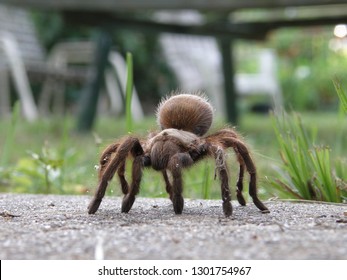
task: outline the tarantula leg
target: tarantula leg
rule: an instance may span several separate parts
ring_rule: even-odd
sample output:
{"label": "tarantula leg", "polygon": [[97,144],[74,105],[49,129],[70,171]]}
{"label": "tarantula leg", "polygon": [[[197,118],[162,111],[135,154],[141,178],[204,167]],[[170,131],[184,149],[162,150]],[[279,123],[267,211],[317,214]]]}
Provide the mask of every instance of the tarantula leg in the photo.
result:
{"label": "tarantula leg", "polygon": [[106,181],[101,181],[98,186],[97,191],[94,196],[88,207],[88,213],[90,214],[94,214],[98,209],[101,203],[103,197],[104,197],[108,182]]}
{"label": "tarantula leg", "polygon": [[183,210],[184,204],[184,200],[182,194],[183,190],[182,173],[182,168],[187,167],[193,164],[193,160],[192,159],[188,153],[178,153],[171,157],[171,158],[168,163],[168,169],[172,174],[173,180],[170,195],[173,204],[174,212],[177,214],[181,214]]}
{"label": "tarantula leg", "polygon": [[100,180],[102,176],[106,167],[108,164],[111,158],[111,155],[116,152],[119,146],[119,143],[115,143],[110,145],[105,149],[100,157],[99,166],[99,178]]}
{"label": "tarantula leg", "polygon": [[194,147],[189,150],[189,154],[191,158],[192,158],[194,162],[198,161],[205,157],[208,153],[210,146],[211,145],[205,142],[197,147]]}
{"label": "tarantula leg", "polygon": [[243,185],[244,169],[244,164],[240,164],[239,175],[238,180],[236,185],[237,187],[237,192],[236,190],[237,195],[237,199],[240,204],[240,205],[245,206],[246,204],[246,202],[244,198],[242,193],[243,189]]}
{"label": "tarantula leg", "polygon": [[135,196],[138,194],[142,177],[143,164],[143,160],[141,155],[134,158],[132,169],[132,182],[128,192],[123,198],[122,204],[121,211],[126,213],[130,211],[135,200]]}
{"label": "tarantula leg", "polygon": [[221,188],[223,212],[227,217],[232,215],[232,210],[233,212],[231,201],[231,195],[229,185],[229,181],[226,164],[225,155],[224,151],[220,148],[217,148],[216,153],[215,151],[216,165],[216,169],[218,170],[220,179],[221,181]]}
{"label": "tarantula leg", "polygon": [[125,162],[123,162],[119,167],[117,172],[118,174],[119,180],[121,185],[121,189],[123,194],[127,194],[129,190],[129,186],[128,183],[125,178]]}
{"label": "tarantula leg", "polygon": [[269,213],[269,211],[267,207],[260,201],[257,195],[257,184],[256,169],[247,149],[244,144],[237,140],[236,144],[236,148],[238,153],[239,153],[243,160],[246,166],[247,170],[250,175],[249,189],[249,193],[252,198],[253,202],[256,206],[259,209],[264,213]]}
{"label": "tarantula leg", "polygon": [[263,212],[261,213],[268,213],[270,212],[266,206],[260,201],[257,195],[256,186],[256,175],[255,173],[251,174],[253,173],[250,174],[251,178],[249,185],[249,193],[253,200],[253,202],[257,207],[259,209]]}
{"label": "tarantula leg", "polygon": [[93,214],[97,211],[103,198],[105,194],[108,183],[113,177],[119,166],[124,163],[129,152],[132,151],[132,155],[143,152],[142,148],[137,138],[130,137],[125,139],[123,143],[119,144],[115,156],[108,163],[104,168],[100,175],[99,182],[98,186],[93,198],[88,207],[88,213]]}
{"label": "tarantula leg", "polygon": [[166,170],[163,170],[162,172],[166,187],[166,190],[169,195],[170,200],[172,201],[172,186],[169,180],[168,175]]}

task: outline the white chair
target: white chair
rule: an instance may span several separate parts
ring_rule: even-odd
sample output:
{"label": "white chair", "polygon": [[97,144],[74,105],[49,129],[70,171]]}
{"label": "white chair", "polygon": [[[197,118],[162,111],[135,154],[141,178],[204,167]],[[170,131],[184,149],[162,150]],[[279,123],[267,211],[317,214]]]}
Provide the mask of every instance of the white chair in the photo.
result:
{"label": "white chair", "polygon": [[[22,9],[0,5],[0,115],[8,114],[10,112],[9,91],[9,79],[12,78],[22,106],[23,115],[27,120],[32,121],[36,120],[39,114],[48,114],[50,110],[50,104],[53,103],[53,110],[61,113],[64,109],[64,93],[67,82],[77,82],[81,83],[86,79],[88,66],[91,62],[95,49],[95,44],[92,42],[65,42],[57,44],[47,56],[40,44],[36,34],[34,26],[27,12]],[[125,92],[124,90],[119,90],[119,87],[124,88],[126,79],[126,64],[123,58],[115,52],[111,52],[109,58],[111,69],[106,70],[106,91],[109,97],[110,103],[110,110],[114,113],[120,113],[124,107],[124,103],[121,94]],[[38,76],[42,81],[43,85],[39,97],[38,106],[35,104],[30,84],[30,78],[31,74]],[[134,86],[132,105],[132,112],[134,120],[141,120],[144,114]],[[82,64],[87,66],[85,67],[75,66]]]}
{"label": "white chair", "polygon": [[[38,113],[36,105],[34,101],[26,71],[16,39],[8,33],[1,32],[0,35],[0,45],[2,48],[2,50],[6,56],[12,77],[21,102],[22,110],[24,115],[29,121],[33,121],[37,119]],[[1,74],[1,94],[0,92],[1,100],[1,108],[3,112],[7,113],[11,110],[8,109],[10,105],[9,102],[9,84],[7,80],[8,77],[5,66],[3,63]]]}

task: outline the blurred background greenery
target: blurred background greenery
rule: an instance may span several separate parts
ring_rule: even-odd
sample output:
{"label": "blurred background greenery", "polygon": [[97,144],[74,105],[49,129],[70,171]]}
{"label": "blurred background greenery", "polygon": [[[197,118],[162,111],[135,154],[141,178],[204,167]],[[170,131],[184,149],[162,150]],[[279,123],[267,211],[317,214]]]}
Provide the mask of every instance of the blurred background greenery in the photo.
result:
{"label": "blurred background greenery", "polygon": [[[258,64],[253,61],[252,54],[256,49],[271,48],[276,51],[278,59],[278,76],[283,94],[285,110],[300,112],[305,129],[315,135],[312,146],[319,145],[328,146],[333,159],[341,160],[339,172],[340,188],[345,192],[346,186],[347,123],[346,117],[339,114],[339,100],[333,85],[333,78],[338,77],[343,87],[347,85],[347,49],[337,47],[336,41],[341,40],[334,35],[334,26],[325,27],[295,28],[285,28],[271,32],[265,42],[249,42],[237,40],[234,49],[237,73],[257,73]],[[81,134],[75,132],[75,120],[74,115],[52,116],[30,123],[21,120],[19,113],[14,110],[10,119],[0,119],[1,145],[0,192],[15,192],[85,194],[93,192],[97,182],[97,172],[95,168],[100,153],[104,147],[118,137],[127,134],[124,117],[99,116],[91,134]],[[141,103],[145,109],[146,117],[142,122],[134,124],[135,134],[142,136],[157,128],[153,110],[161,97],[179,86],[174,73],[165,60],[157,35],[150,35],[130,30],[117,30],[112,32],[113,48],[125,56],[126,52],[132,52],[134,63],[134,80]],[[253,104],[264,101],[251,97],[242,101],[240,121],[237,125],[237,130],[242,134],[249,145],[258,168],[259,192],[264,199],[276,196],[288,198],[293,196],[274,187],[274,182],[279,178],[278,169],[284,170],[280,151],[281,143],[277,141],[272,120],[268,113],[259,114],[249,111]],[[32,16],[41,41],[47,51],[60,41],[91,39],[95,36],[95,31],[87,28],[68,29],[59,14],[34,12]],[[219,182],[214,179],[214,167],[211,161],[200,163],[196,168],[197,172],[185,172],[185,196],[195,198],[220,198]],[[161,175],[152,171],[146,171],[141,189],[141,196],[166,197]],[[235,186],[237,169],[233,155],[228,158],[232,177],[231,186]],[[73,86],[67,90],[68,99],[72,102],[78,99],[79,91]],[[116,182],[109,186],[108,194],[121,195]],[[223,118],[216,120],[213,131],[226,125]],[[336,168],[330,171],[336,175]],[[12,103],[15,107],[15,97]]]}

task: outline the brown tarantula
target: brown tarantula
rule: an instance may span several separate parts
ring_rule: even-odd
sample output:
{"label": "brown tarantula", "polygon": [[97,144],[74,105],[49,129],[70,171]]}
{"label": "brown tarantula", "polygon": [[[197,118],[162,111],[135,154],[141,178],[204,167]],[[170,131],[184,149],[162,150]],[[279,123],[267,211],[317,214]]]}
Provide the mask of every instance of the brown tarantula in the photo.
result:
{"label": "brown tarantula", "polygon": [[[172,202],[175,214],[181,214],[184,207],[182,173],[182,169],[191,166],[198,161],[208,156],[214,158],[221,183],[222,204],[225,216],[230,216],[232,212],[231,196],[229,186],[229,179],[226,161],[226,150],[231,147],[235,152],[240,169],[237,184],[237,199],[242,206],[247,203],[242,195],[244,171],[246,169],[250,176],[249,193],[255,205],[264,213],[269,212],[266,206],[261,202],[257,196],[256,168],[244,143],[233,129],[227,128],[207,136],[203,136],[211,126],[213,118],[213,108],[202,94],[175,93],[160,103],[157,110],[157,120],[162,130],[160,132],[150,133],[146,139],[142,139],[132,136],[127,136],[108,146],[103,152],[100,158],[99,181],[96,192],[88,208],[90,214],[94,214],[98,209],[106,190],[108,183],[117,171],[122,191],[124,195],[121,208],[121,212],[128,212],[131,208],[139,191],[143,171],[144,167],[149,167],[162,172],[166,186],[166,190]],[[125,177],[125,170],[126,160],[130,154],[133,158],[131,183],[129,185]],[[169,179],[168,172],[172,175]]]}

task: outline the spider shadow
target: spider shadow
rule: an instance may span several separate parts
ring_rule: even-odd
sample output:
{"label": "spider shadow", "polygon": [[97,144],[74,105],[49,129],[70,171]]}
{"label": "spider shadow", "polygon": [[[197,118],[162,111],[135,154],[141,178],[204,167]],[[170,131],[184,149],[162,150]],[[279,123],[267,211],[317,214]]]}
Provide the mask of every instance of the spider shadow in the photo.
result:
{"label": "spider shadow", "polygon": [[254,216],[256,219],[264,215],[257,208],[252,205],[242,206],[237,204],[237,202],[233,203],[233,213],[231,217],[225,217],[223,213],[222,206],[219,200],[194,200],[187,199],[182,214],[178,215],[174,213],[173,207],[171,201],[168,199],[154,199],[149,201],[140,198],[136,200],[131,210],[127,213],[121,213],[121,200],[117,198],[116,201],[112,201],[112,204],[108,203],[99,209],[97,213],[92,215],[95,220],[110,221],[122,225],[129,225],[148,224],[155,223],[159,221],[163,221],[172,222],[176,220],[193,220],[198,221],[215,220],[232,221],[236,220],[240,221],[244,221]]}

